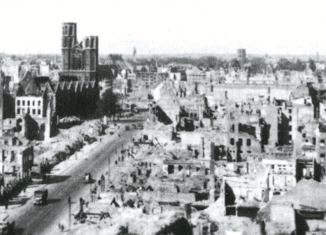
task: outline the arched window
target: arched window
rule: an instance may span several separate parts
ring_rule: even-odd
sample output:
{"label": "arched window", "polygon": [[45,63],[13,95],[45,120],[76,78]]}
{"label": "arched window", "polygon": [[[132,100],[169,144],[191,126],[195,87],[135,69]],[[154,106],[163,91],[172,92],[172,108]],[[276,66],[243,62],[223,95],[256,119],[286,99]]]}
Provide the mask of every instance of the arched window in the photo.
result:
{"label": "arched window", "polygon": [[69,34],[70,36],[73,35],[73,26],[70,26],[69,29]]}
{"label": "arched window", "polygon": [[88,49],[89,45],[89,39],[87,37],[86,42],[86,46]]}
{"label": "arched window", "polygon": [[235,141],[234,142],[234,138],[231,138],[230,140],[230,144],[233,145],[234,145]]}
{"label": "arched window", "polygon": [[91,41],[91,48],[94,48],[94,38],[92,38]]}
{"label": "arched window", "polygon": [[247,146],[251,146],[251,139],[247,139]]}

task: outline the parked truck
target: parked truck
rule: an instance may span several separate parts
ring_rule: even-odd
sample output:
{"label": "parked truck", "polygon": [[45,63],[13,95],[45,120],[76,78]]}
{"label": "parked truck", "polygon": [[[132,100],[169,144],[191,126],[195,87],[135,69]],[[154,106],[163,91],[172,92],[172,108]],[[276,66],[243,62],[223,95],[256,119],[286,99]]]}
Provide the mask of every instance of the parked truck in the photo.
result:
{"label": "parked truck", "polygon": [[46,189],[39,189],[34,192],[34,204],[37,205],[45,205],[47,202],[48,194],[48,190]]}

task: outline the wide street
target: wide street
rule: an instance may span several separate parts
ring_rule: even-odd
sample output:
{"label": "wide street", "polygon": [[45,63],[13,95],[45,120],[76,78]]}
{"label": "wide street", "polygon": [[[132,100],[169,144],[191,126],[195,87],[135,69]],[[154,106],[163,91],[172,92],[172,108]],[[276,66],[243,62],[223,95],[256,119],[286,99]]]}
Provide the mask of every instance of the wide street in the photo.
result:
{"label": "wide street", "polygon": [[[16,234],[27,234],[35,235],[48,234],[50,228],[53,228],[52,234],[60,233],[58,228],[57,221],[61,221],[62,218],[66,218],[64,222],[67,229],[68,221],[68,197],[70,196],[73,203],[72,208],[76,207],[80,197],[84,197],[85,200],[89,201],[90,199],[89,193],[90,185],[83,182],[85,173],[90,172],[94,178],[99,179],[100,175],[108,170],[108,158],[115,155],[117,151],[121,150],[122,145],[126,146],[133,136],[141,129],[126,131],[123,127],[113,135],[115,136],[109,137],[107,141],[102,143],[80,162],[66,171],[61,175],[49,178],[49,184],[45,186],[49,191],[48,205],[38,206],[34,205],[32,199],[28,200],[26,204],[22,206],[19,215],[15,215],[16,229]],[[128,120],[132,123],[144,122],[145,118],[140,116],[137,120]],[[110,165],[113,166],[112,160]]]}

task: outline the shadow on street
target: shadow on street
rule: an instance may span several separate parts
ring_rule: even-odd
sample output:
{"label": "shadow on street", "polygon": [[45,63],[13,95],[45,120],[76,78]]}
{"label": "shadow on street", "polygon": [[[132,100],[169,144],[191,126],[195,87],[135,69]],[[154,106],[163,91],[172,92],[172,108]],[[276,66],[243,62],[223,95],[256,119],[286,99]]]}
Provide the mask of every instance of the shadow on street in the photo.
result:
{"label": "shadow on street", "polygon": [[38,182],[34,182],[30,185],[28,186],[31,187],[35,187],[40,184],[50,184],[61,183],[65,181],[66,180],[72,176],[51,175],[47,175],[45,179],[46,180],[42,180]]}

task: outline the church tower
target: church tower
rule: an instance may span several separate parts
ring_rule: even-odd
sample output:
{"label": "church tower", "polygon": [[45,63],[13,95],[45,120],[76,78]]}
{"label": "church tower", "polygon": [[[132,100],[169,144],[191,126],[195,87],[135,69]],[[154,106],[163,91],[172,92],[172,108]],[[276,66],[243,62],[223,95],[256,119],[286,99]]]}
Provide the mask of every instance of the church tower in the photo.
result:
{"label": "church tower", "polygon": [[88,36],[84,38],[84,43],[85,49],[84,47],[85,55],[84,60],[85,68],[86,72],[89,72],[89,80],[92,81],[96,80],[96,73],[98,65],[98,36]]}
{"label": "church tower", "polygon": [[73,61],[73,57],[72,52],[73,47],[76,42],[77,36],[77,24],[75,23],[63,23],[62,26],[62,70],[65,71],[72,69]]}
{"label": "church tower", "polygon": [[77,77],[78,81],[88,82],[93,81],[97,81],[98,55],[98,47],[99,49],[98,40],[98,36],[87,36],[80,44],[77,40],[77,23],[62,23],[62,68],[61,75],[71,77]]}

